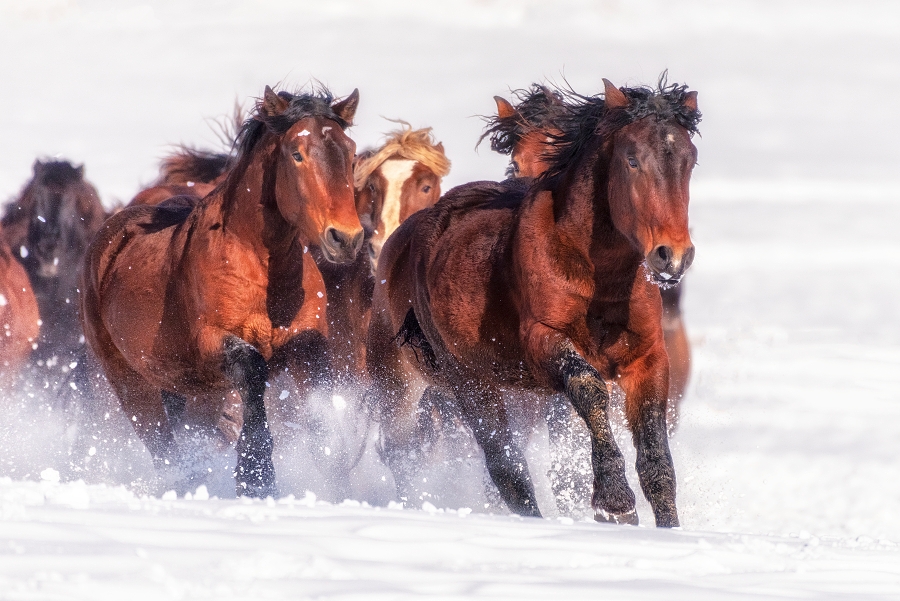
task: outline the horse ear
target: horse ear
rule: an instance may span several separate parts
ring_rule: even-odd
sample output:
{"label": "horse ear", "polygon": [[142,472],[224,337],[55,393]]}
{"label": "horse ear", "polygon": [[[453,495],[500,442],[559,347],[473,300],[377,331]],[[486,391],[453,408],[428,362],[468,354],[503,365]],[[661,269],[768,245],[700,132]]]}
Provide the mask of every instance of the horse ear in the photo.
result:
{"label": "horse ear", "polygon": [[288,101],[278,95],[268,86],[266,86],[263,99],[260,107],[266,116],[273,117],[281,114],[287,109],[289,105]]}
{"label": "horse ear", "polygon": [[444,155],[446,154],[442,142],[438,142],[434,147],[437,151]]}
{"label": "horse ear", "polygon": [[629,102],[626,96],[613,84],[609,80],[604,78],[603,81],[605,88],[605,103],[606,107],[611,109],[628,107]]}
{"label": "horse ear", "polygon": [[84,176],[84,164],[80,165],[75,169],[77,173],[79,178],[83,178]]}
{"label": "horse ear", "polygon": [[353,125],[353,119],[359,103],[359,92],[357,87],[351,94],[341,101],[334,103],[331,107],[335,114],[348,124],[348,126]]}
{"label": "horse ear", "polygon": [[684,107],[692,111],[698,111],[698,105],[697,100],[698,92],[696,91],[689,91],[685,96],[683,103],[682,103]]}
{"label": "horse ear", "polygon": [[498,96],[494,96],[497,107],[498,118],[505,119],[516,116],[516,109],[505,99]]}
{"label": "horse ear", "polygon": [[42,169],[44,164],[38,159],[37,158],[34,162],[32,167],[34,176],[38,176]]}

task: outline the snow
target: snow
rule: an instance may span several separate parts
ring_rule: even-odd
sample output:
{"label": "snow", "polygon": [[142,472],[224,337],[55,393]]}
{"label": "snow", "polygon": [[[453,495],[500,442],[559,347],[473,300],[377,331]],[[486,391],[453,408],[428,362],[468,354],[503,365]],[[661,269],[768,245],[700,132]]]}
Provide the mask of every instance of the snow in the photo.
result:
{"label": "snow", "polygon": [[446,598],[608,598],[625,599],[822,598],[888,598],[897,593],[897,545],[863,538],[844,540],[801,533],[794,536],[759,536],[617,527],[590,523],[476,515],[462,512],[392,510],[347,503],[333,506],[310,497],[262,501],[183,500],[140,498],[125,489],[80,484],[14,483],[0,480],[0,508],[4,521],[0,544],[6,553],[0,565],[0,588],[7,599],[171,598],[175,599],[304,598]]}
{"label": "snow", "polygon": [[[30,386],[5,395],[0,425],[0,600],[62,599],[347,598],[881,599],[900,598],[900,435],[900,322],[896,315],[900,262],[899,114],[890,99],[900,95],[900,15],[892,2],[625,2],[457,1],[307,2],[218,0],[214,10],[169,0],[127,6],[108,0],[10,0],[0,4],[0,105],[0,198],[14,194],[28,178],[34,157],[59,155],[82,163],[107,203],[128,199],[156,174],[157,161],[174,142],[219,148],[209,121],[280,81],[288,88],[318,76],[339,96],[360,88],[360,108],[350,133],[362,149],[392,127],[381,115],[433,128],[454,164],[443,186],[502,176],[506,159],[474,145],[495,95],[546,77],[588,93],[602,90],[601,76],[620,84],[652,83],[663,68],[698,91],[704,118],[692,194],[691,224],[698,255],[684,279],[684,306],[693,352],[693,376],[672,441],[683,530],[655,531],[648,505],[638,491],[641,527],[609,526],[558,513],[549,491],[546,431],[535,433],[527,455],[545,520],[508,516],[485,483],[482,457],[464,432],[444,450],[427,475],[430,496],[416,509],[398,509],[390,474],[377,457],[374,428],[359,419],[359,391],[313,394],[298,417],[289,411],[301,401],[288,382],[274,379],[270,392],[281,499],[258,501],[233,499],[234,450],[211,449],[182,433],[211,471],[208,483],[182,499],[166,488],[117,405],[61,408],[45,396],[50,376],[36,370]],[[618,408],[613,428],[630,464],[635,457]],[[325,425],[317,437],[308,437],[308,422]]]}

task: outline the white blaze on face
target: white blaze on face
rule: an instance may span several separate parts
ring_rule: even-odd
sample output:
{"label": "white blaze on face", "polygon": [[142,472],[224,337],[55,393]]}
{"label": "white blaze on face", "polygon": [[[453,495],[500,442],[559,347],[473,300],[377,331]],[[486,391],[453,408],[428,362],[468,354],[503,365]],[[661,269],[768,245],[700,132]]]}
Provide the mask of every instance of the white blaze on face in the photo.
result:
{"label": "white blaze on face", "polygon": [[416,161],[408,159],[390,159],[382,163],[379,169],[387,184],[381,215],[381,220],[384,225],[383,235],[385,239],[399,226],[401,197],[403,185],[412,174]]}

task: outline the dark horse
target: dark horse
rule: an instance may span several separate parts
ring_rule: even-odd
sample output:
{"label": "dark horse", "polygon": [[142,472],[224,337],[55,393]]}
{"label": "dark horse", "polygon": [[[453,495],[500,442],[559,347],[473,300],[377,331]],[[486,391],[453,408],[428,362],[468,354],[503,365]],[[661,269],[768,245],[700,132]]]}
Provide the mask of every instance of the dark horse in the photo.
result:
{"label": "dark horse", "polygon": [[[539,177],[550,167],[549,160],[552,156],[554,140],[561,133],[554,122],[565,113],[564,95],[538,84],[533,84],[529,90],[519,90],[512,92],[518,102],[514,105],[500,96],[494,97],[497,104],[497,115],[487,119],[487,127],[481,139],[489,138],[492,150],[510,157],[510,163],[506,173],[510,177]],[[663,305],[663,329],[666,347],[670,363],[669,399],[673,402],[669,409],[669,420],[677,420],[679,404],[684,395],[690,375],[691,365],[690,347],[681,308],[681,299],[683,286],[679,284],[661,289]]]}
{"label": "dark horse", "polygon": [[637,452],[637,473],[659,526],[678,526],[675,475],[667,440],[666,411],[669,370],[661,326],[662,309],[659,288],[679,281],[695,255],[688,229],[689,178],[697,157],[691,138],[700,119],[695,93],[680,85],[618,89],[605,79],[605,99],[580,97],[571,102],[567,118],[559,121],[560,134],[548,172],[538,180],[467,184],[450,191],[436,206],[412,215],[386,243],[379,264],[370,329],[367,359],[383,431],[386,457],[401,490],[412,484],[418,440],[417,402],[409,387],[415,374],[452,391],[485,456],[488,472],[511,511],[525,515],[540,516],[524,456],[511,431],[501,391],[532,390],[564,392],[591,432],[594,481],[593,505],[598,519],[636,524],[635,497],[626,480],[623,457],[615,442],[607,416],[608,395],[605,379],[617,379],[626,396],[625,409]]}
{"label": "dark horse", "polygon": [[312,381],[321,364],[328,333],[323,279],[307,247],[317,243],[330,262],[354,261],[364,236],[354,205],[352,165],[355,144],[343,131],[352,121],[358,101],[358,91],[336,103],[327,91],[294,95],[268,89],[239,134],[236,163],[219,187],[200,201],[171,199],[157,206],[131,206],[109,219],[91,246],[83,274],[82,316],[86,335],[133,426],[161,471],[169,464],[181,470],[185,463],[172,429],[188,416],[208,428],[216,428],[229,390],[238,390],[243,404],[242,424],[237,443],[236,491],[238,495],[264,496],[277,494],[270,436],[263,397],[270,368],[283,368]]}
{"label": "dark horse", "polygon": [[51,360],[55,355],[65,366],[77,356],[83,345],[77,313],[78,301],[78,278],[87,248],[107,216],[95,188],[85,180],[83,166],[75,167],[67,161],[36,161],[33,167],[34,177],[25,187],[19,198],[8,206],[2,221],[4,239],[26,269],[38,303],[42,325],[37,347],[32,356],[39,361]]}

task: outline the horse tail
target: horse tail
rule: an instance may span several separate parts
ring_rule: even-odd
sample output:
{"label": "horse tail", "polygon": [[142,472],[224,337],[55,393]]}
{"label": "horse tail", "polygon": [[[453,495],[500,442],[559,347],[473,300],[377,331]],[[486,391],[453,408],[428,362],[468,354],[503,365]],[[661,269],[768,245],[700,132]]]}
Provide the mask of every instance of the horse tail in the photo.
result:
{"label": "horse tail", "polygon": [[418,351],[422,352],[426,365],[432,369],[436,369],[437,365],[436,356],[432,346],[425,335],[416,316],[413,308],[410,308],[399,330],[393,340],[400,347],[407,345],[412,348],[418,361],[419,357]]}

